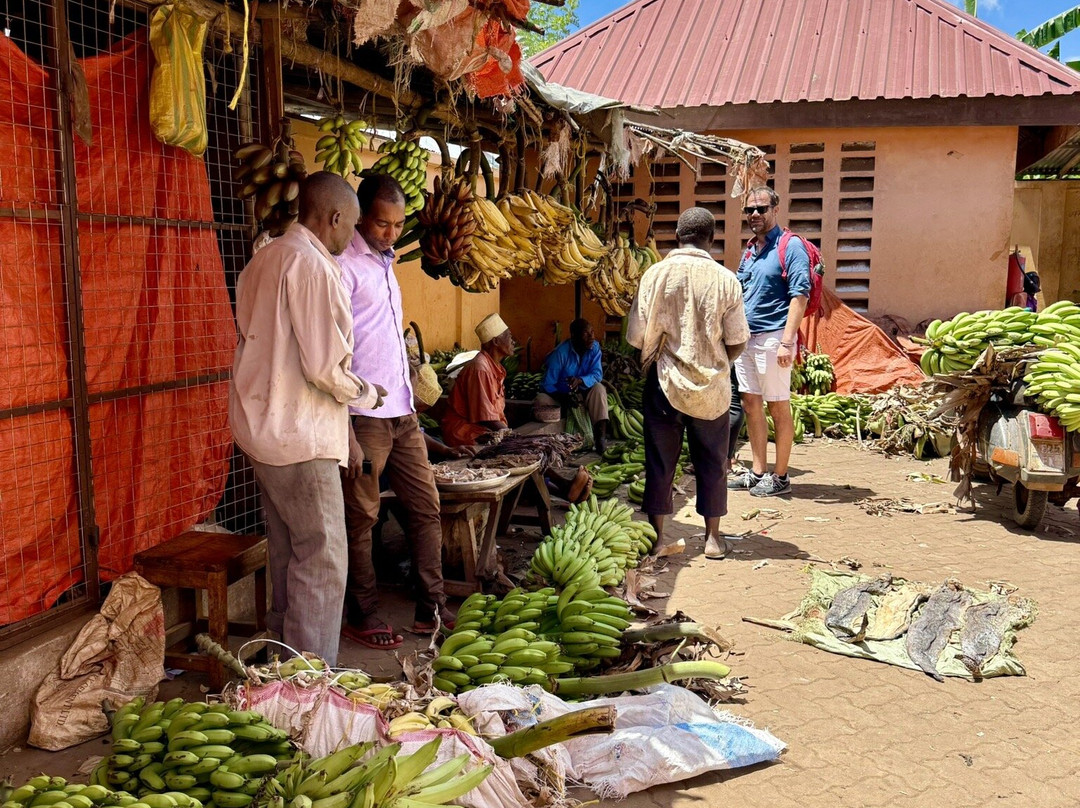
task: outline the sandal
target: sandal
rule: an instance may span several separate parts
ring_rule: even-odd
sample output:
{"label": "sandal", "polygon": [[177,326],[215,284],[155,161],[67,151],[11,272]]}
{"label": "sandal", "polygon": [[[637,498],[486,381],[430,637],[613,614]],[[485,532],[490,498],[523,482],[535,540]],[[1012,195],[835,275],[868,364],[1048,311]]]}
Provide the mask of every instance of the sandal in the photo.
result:
{"label": "sandal", "polygon": [[[392,650],[401,646],[403,642],[403,637],[393,632],[393,627],[380,621],[379,625],[366,629],[347,624],[342,628],[341,635],[347,639],[376,650]],[[387,639],[378,642],[379,637]]]}
{"label": "sandal", "polygon": [[[408,630],[413,633],[423,635],[431,635],[436,629],[436,622],[434,618],[426,620],[416,619],[412,627]],[[447,609],[440,612],[440,622],[442,627],[451,631],[455,628],[456,615]]]}

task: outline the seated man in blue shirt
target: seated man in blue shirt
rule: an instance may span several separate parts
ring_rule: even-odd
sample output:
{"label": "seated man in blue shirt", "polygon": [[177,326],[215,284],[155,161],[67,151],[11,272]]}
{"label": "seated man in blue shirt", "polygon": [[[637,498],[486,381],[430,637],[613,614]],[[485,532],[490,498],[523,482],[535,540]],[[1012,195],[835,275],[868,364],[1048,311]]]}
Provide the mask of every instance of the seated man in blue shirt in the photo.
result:
{"label": "seated man in blue shirt", "polygon": [[595,450],[602,453],[606,447],[605,432],[609,416],[606,390],[602,382],[601,348],[595,337],[591,323],[582,317],[573,321],[570,326],[570,338],[561,343],[547,358],[545,375],[534,404],[538,406],[560,406],[565,408],[583,400],[593,426]]}

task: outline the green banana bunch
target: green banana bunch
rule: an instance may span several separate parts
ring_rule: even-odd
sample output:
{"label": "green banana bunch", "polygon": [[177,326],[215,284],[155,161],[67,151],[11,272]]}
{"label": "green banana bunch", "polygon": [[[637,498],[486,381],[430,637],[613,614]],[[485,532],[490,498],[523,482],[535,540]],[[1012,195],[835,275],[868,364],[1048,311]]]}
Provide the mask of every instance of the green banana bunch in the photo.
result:
{"label": "green banana bunch", "polygon": [[801,362],[796,365],[799,371],[799,386],[796,388],[796,374],[793,370],[791,388],[793,392],[803,392],[813,395],[824,395],[831,391],[835,380],[835,371],[830,358],[826,354],[814,353],[807,353]]}
{"label": "green banana bunch", "polygon": [[[221,808],[247,808],[265,775],[276,770],[280,761],[292,759],[295,753],[286,733],[270,725],[257,712],[233,710],[223,704],[190,703],[179,698],[166,702],[147,703],[140,697],[118,708],[112,719],[112,754],[104,758],[90,775],[91,784],[138,794],[140,800],[163,803],[149,808],[184,808],[176,794],[182,794],[201,803],[213,802]],[[171,794],[178,806],[167,805],[155,796]]]}
{"label": "green banana bunch", "polygon": [[300,187],[307,174],[303,156],[294,146],[290,139],[280,138],[274,147],[255,142],[246,143],[237,149],[233,156],[241,163],[234,169],[233,179],[242,185],[237,194],[240,199],[254,198],[254,214],[256,221],[261,222],[272,235],[281,234],[296,218],[299,211],[299,199]]}
{"label": "green banana bunch", "polygon": [[[1068,338],[1055,342],[1053,346],[1041,351],[1029,367],[1024,378],[1027,385],[1027,394],[1037,400],[1041,409],[1057,417],[1068,431],[1080,431],[1080,335],[1072,335],[1072,329],[1080,330],[1080,307],[1066,301],[1052,305],[1040,313],[1046,323],[1058,321],[1060,333],[1066,334]],[[1069,330],[1065,330],[1062,325],[1067,326]]]}
{"label": "green banana bunch", "polygon": [[102,785],[84,785],[66,782],[66,778],[41,774],[32,778],[22,785],[10,791],[2,805],[6,808],[53,808],[126,808],[133,805],[139,808],[201,808],[201,803],[184,794],[168,795],[153,795],[149,803],[127,792],[114,790]]}
{"label": "green banana bunch", "polygon": [[[820,437],[827,433],[844,437],[853,436],[861,432],[864,436],[870,434],[869,423],[872,419],[872,404],[867,396],[847,396],[833,392],[822,395],[805,395],[791,394],[791,405],[796,428],[796,439],[800,438],[799,426],[812,430],[814,437]],[[770,417],[770,437],[772,437],[771,422]]]}
{"label": "green banana bunch", "polygon": [[[406,200],[406,216],[411,217],[424,208],[427,182],[427,165],[429,157],[428,151],[419,145],[418,140],[400,140],[386,141],[379,145],[378,151],[383,154],[370,168],[364,170],[362,175],[379,174],[388,174],[397,179],[405,194]],[[410,232],[413,228],[407,228],[402,233]]]}
{"label": "green banana bunch", "polygon": [[629,484],[627,494],[628,500],[640,506],[643,502],[645,486],[645,480],[642,476],[642,478],[635,480]]}
{"label": "green banana bunch", "polygon": [[343,115],[332,115],[321,119],[317,125],[322,134],[316,144],[315,160],[323,164],[323,170],[346,177],[350,174],[359,174],[363,171],[362,154],[369,140],[364,132],[367,124],[362,120],[347,121]]}
{"label": "green banana bunch", "polygon": [[638,378],[630,381],[623,385],[619,390],[619,394],[623,402],[627,408],[635,410],[641,410],[642,406],[642,399],[645,382],[644,378]]}
{"label": "green banana bunch", "polygon": [[992,344],[997,347],[1009,347],[1033,343],[1041,344],[1053,336],[1054,330],[1047,320],[1040,324],[1036,314],[1019,307],[1011,307],[1001,310],[988,310],[971,313],[963,312],[948,321],[935,320],[928,325],[925,337],[914,341],[928,346],[920,360],[920,367],[929,376],[945,373],[958,373],[968,371],[987,347]]}
{"label": "green banana bunch", "polygon": [[[546,687],[553,676],[571,671],[573,667],[560,661],[561,649],[557,643],[541,637],[537,632],[525,627],[530,624],[540,626],[539,620],[529,620],[495,634],[485,634],[476,629],[456,629],[444,642],[432,664],[434,673],[433,684],[439,689],[449,693],[463,692],[484,684],[501,681],[522,685],[536,684]],[[544,594],[544,604],[551,598],[553,609],[556,596]]]}
{"label": "green banana bunch", "polygon": [[531,400],[539,393],[544,374],[537,372],[519,371],[513,375],[507,377],[507,396],[512,399],[525,400]]}
{"label": "green banana bunch", "polygon": [[557,630],[544,634],[562,647],[561,661],[572,666],[572,670],[579,672],[591,670],[619,658],[622,654],[622,633],[631,625],[632,615],[629,605],[622,599],[607,594],[605,590],[598,588],[583,589],[572,583],[561,592],[556,602],[555,615],[558,625]]}

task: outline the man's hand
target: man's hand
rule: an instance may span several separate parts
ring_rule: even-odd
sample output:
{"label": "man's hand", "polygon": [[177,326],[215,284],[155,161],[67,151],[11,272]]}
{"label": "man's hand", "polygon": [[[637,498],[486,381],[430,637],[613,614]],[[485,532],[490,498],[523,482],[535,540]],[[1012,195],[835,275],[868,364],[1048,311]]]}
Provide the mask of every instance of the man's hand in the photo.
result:
{"label": "man's hand", "polygon": [[377,394],[377,400],[373,408],[380,408],[384,403],[384,399],[387,395],[387,390],[379,384],[372,384]]}
{"label": "man's hand", "polygon": [[343,474],[349,479],[354,479],[362,474],[362,466],[364,459],[364,453],[361,446],[356,439],[354,431],[350,422],[349,431],[349,452],[348,465]]}
{"label": "man's hand", "polygon": [[781,344],[777,352],[777,363],[779,367],[784,368],[790,367],[792,365],[794,354],[793,348]]}
{"label": "man's hand", "polygon": [[481,447],[473,445],[468,446],[464,446],[449,448],[449,456],[456,459],[466,458],[470,458],[474,457]]}
{"label": "man's hand", "polygon": [[582,384],[582,379],[578,377],[570,377],[568,380],[568,385],[571,391],[577,391]]}

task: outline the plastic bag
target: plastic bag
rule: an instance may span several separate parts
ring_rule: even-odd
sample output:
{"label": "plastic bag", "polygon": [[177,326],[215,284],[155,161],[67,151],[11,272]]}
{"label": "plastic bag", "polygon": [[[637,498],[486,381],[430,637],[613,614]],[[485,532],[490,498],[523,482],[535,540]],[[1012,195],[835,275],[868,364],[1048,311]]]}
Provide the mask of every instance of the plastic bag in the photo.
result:
{"label": "plastic bag", "polygon": [[203,156],[208,143],[205,84],[202,55],[209,23],[192,12],[175,4],[158,6],[151,17],[150,42],[156,62],[151,78],[150,93],[150,123],[155,137],[163,143],[183,148],[194,156]]}
{"label": "plastic bag", "polygon": [[164,673],[164,615],[159,589],[134,572],[116,579],[99,612],[84,626],[60,661],[57,670],[47,676],[35,695],[31,707],[30,745],[54,751],[86,741],[109,730],[109,722],[102,709],[102,700],[108,699],[118,706],[140,695],[152,698]]}
{"label": "plastic bag", "polygon": [[[581,781],[603,798],[619,797],[657,785],[687,779],[709,771],[736,768],[776,759],[786,745],[769,733],[740,723],[732,714],[714,711],[703,699],[685,688],[667,684],[658,686],[646,694],[588,701],[587,707],[614,705],[617,711],[616,729],[608,735],[593,735],[559,744],[560,757],[569,777]],[[508,732],[576,709],[538,687],[518,688],[490,684],[459,696],[460,707],[467,712],[501,711]]]}

